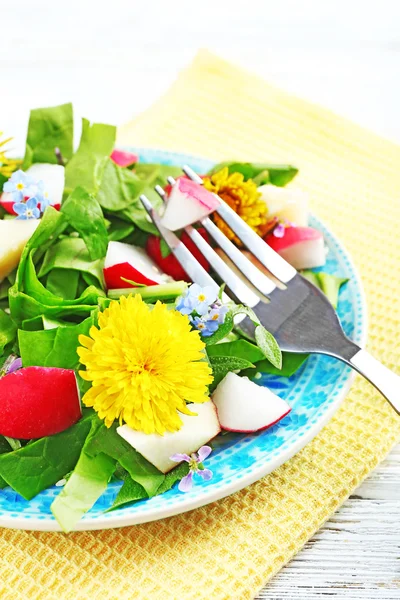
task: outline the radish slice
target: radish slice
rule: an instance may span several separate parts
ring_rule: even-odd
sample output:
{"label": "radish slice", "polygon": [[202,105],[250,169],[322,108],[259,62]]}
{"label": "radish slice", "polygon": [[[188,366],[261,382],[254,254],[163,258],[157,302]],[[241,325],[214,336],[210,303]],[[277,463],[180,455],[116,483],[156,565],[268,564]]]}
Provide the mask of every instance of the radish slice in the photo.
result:
{"label": "radish slice", "polygon": [[43,181],[45,193],[45,197],[49,199],[51,205],[58,209],[61,206],[65,182],[65,169],[63,165],[44,163],[36,163],[27,169],[26,174],[34,179],[36,182]]}
{"label": "radish slice", "polygon": [[81,418],[81,409],[76,378],[74,371],[65,369],[33,366],[20,369],[12,373],[0,378],[0,434],[19,439],[34,439],[58,433],[70,427]]}
{"label": "radish slice", "polygon": [[117,165],[121,167],[127,167],[138,162],[139,160],[139,156],[133,153],[120,150],[114,149],[110,157],[113,162]]}
{"label": "radish slice", "polygon": [[167,228],[173,231],[183,228],[205,217],[215,210],[220,204],[218,197],[198,184],[185,177],[180,177],[172,187],[168,200],[165,211],[161,220],[162,224]]}
{"label": "radish slice", "polygon": [[160,283],[164,283],[170,279],[159,270],[157,266],[142,248],[120,242],[111,241],[108,245],[108,248],[105,260],[104,273],[105,282],[108,289],[115,289],[131,287],[136,287],[121,279],[121,277],[144,285],[155,285]]}
{"label": "radish slice", "polygon": [[268,210],[268,218],[276,217],[281,220],[285,220],[299,227],[304,227],[308,225],[308,194],[302,190],[294,188],[279,187],[271,184],[267,184],[257,188],[261,195],[261,199],[266,203]]}
{"label": "radish slice", "polygon": [[24,220],[12,219],[7,219],[5,220],[0,220],[0,283],[18,264],[23,250],[27,242],[41,221],[34,219]]}
{"label": "radish slice", "polygon": [[286,227],[283,237],[277,237],[273,234],[268,235],[265,240],[271,247],[294,267],[299,270],[323,266],[326,261],[326,253],[324,245],[324,241],[322,233],[315,229],[307,227]]}
{"label": "radish slice", "polygon": [[291,408],[285,401],[266,388],[259,386],[251,381],[246,377],[241,377],[230,371],[219,384],[213,394],[212,398],[217,410],[218,418],[222,428],[228,431],[241,432],[254,432],[265,429],[275,424],[290,412]]}
{"label": "radish slice", "polygon": [[166,473],[176,466],[176,462],[169,458],[175,453],[185,453],[189,455],[197,450],[220,433],[221,429],[213,402],[209,401],[202,404],[189,404],[187,408],[198,415],[192,416],[181,414],[183,425],[178,432],[168,432],[163,435],[145,433],[131,429],[127,424],[117,428],[118,434],[122,437],[134,448],[162,472]]}
{"label": "radish slice", "polygon": [[13,206],[15,203],[12,193],[3,192],[0,197],[0,205],[5,209],[8,214],[15,215],[16,217],[17,213],[14,211]]}

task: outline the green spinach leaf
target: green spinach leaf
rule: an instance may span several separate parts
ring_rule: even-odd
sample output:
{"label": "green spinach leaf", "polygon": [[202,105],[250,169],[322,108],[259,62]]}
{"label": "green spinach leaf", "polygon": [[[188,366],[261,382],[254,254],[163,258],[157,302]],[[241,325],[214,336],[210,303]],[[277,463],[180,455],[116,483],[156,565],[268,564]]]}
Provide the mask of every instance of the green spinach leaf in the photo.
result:
{"label": "green spinach leaf", "polygon": [[63,432],[34,441],[16,451],[0,455],[0,476],[18,493],[27,500],[31,499],[41,491],[53,485],[61,479],[75,467],[91,425],[91,417],[83,417],[78,423]]}
{"label": "green spinach leaf", "polygon": [[103,276],[103,266],[104,262],[102,259],[92,260],[85,243],[81,238],[71,237],[65,237],[49,248],[45,255],[41,268],[38,275],[40,278],[52,272],[54,269],[59,270],[63,269],[76,271],[89,274],[95,277],[97,283],[100,287],[104,287]]}
{"label": "green spinach leaf", "polygon": [[154,496],[164,479],[164,475],[153,465],[149,462],[122,438],[116,431],[118,425],[114,424],[108,429],[103,423],[99,428],[95,436],[92,437],[86,449],[87,454],[91,456],[95,456],[100,453],[104,453],[117,460],[121,466],[127,470],[131,477],[145,489],[149,497]]}
{"label": "green spinach leaf", "polygon": [[92,427],[73,472],[60,493],[53,502],[51,506],[51,511],[65,532],[71,531],[75,525],[81,518],[93,505],[106,489],[112,475],[116,467],[116,460],[105,454],[100,453],[93,457],[89,456],[86,452],[86,445],[90,443],[90,439],[95,435],[99,425],[96,420],[92,420]]}
{"label": "green spinach leaf", "polygon": [[228,167],[230,173],[238,172],[243,174],[245,180],[252,179],[256,180],[257,185],[262,185],[269,182],[270,183],[277,186],[284,186],[294,178],[299,171],[296,167],[289,165],[282,165],[266,163],[254,163],[242,162],[228,161],[217,164],[209,171],[208,175],[211,175],[225,167]]}
{"label": "green spinach leaf", "polygon": [[32,366],[56,367],[68,369],[77,369],[79,362],[79,358],[77,354],[78,341],[79,335],[88,335],[91,327],[94,325],[94,315],[93,315],[76,325],[59,326],[54,328],[37,331],[30,331],[18,330],[18,336],[19,344],[23,367]]}
{"label": "green spinach leaf", "polygon": [[239,358],[232,356],[209,356],[209,361],[212,368],[214,378],[210,388],[212,392],[215,388],[229,372],[236,371],[241,371],[244,369],[254,368],[254,365],[250,361],[243,358]]}
{"label": "green spinach leaf", "polygon": [[272,334],[265,329],[262,325],[258,325],[255,330],[255,337],[257,345],[261,350],[272,365],[278,369],[281,369],[282,365],[282,353],[276,340]]}
{"label": "green spinach leaf", "polygon": [[25,156],[22,169],[26,170],[32,163],[57,163],[57,159],[55,153],[55,147],[59,148],[64,159],[70,159],[73,152],[73,112],[72,103],[52,107],[35,109],[31,111],[29,121]]}
{"label": "green spinach leaf", "polygon": [[79,272],[71,269],[65,269],[53,268],[47,278],[46,287],[51,293],[64,299],[65,300],[72,300],[76,298],[78,288]]}
{"label": "green spinach leaf", "polygon": [[114,147],[116,132],[115,126],[96,123],[92,124],[86,119],[82,119],[82,131],[80,143],[78,149],[66,166],[65,175],[65,197],[69,195],[76,187],[80,186],[86,189],[88,193],[96,194],[98,190],[103,176],[103,172],[107,161]]}
{"label": "green spinach leaf", "polygon": [[97,195],[97,199],[102,208],[113,212],[123,210],[138,199],[146,184],[133,172],[126,168],[122,168],[117,165],[109,158],[106,162],[102,180]]}
{"label": "green spinach leaf", "polygon": [[6,313],[0,309],[0,356],[3,354],[5,347],[12,343],[16,337],[17,327],[12,318]]}
{"label": "green spinach leaf", "polygon": [[62,204],[61,210],[69,223],[82,237],[87,247],[91,260],[96,260],[105,257],[107,251],[108,241],[107,231],[104,217],[100,206],[96,198],[81,187],[77,187]]}

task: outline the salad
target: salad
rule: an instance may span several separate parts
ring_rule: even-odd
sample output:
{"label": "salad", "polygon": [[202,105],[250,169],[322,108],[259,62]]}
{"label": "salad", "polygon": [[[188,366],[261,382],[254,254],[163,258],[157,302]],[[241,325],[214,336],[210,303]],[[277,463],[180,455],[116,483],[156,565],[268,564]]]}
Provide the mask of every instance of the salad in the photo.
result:
{"label": "salad", "polygon": [[[290,406],[281,398],[256,382],[262,372],[292,376],[308,356],[281,352],[273,336],[264,328],[250,308],[230,301],[222,288],[202,287],[191,281],[149,219],[138,197],[145,193],[162,214],[163,224],[174,232],[212,276],[212,269],[183,229],[193,223],[205,240],[212,244],[205,230],[195,223],[206,215],[239,247],[241,243],[215,211],[220,196],[272,247],[326,293],[335,306],[343,280],[311,268],[324,266],[326,253],[322,233],[308,226],[307,194],[288,184],[298,172],[293,166],[236,162],[221,163],[203,175],[203,187],[187,179],[179,166],[142,163],[138,155],[115,147],[116,127],[83,120],[80,144],[74,152],[72,105],[31,110],[24,158],[10,158],[0,141],[0,460],[0,491],[8,486],[28,501],[52,485],[60,490],[50,509],[64,531],[70,531],[115,479],[122,483],[110,510],[163,493],[176,484],[184,494],[197,482],[208,482],[213,476],[206,463],[216,437],[228,431],[252,433],[272,426],[290,412]],[[235,317],[241,314],[254,321],[256,342],[243,338],[235,326]],[[166,209],[153,187],[160,184],[169,196]],[[177,179],[173,186],[166,183],[168,175]],[[258,265],[251,254],[242,249]]]}

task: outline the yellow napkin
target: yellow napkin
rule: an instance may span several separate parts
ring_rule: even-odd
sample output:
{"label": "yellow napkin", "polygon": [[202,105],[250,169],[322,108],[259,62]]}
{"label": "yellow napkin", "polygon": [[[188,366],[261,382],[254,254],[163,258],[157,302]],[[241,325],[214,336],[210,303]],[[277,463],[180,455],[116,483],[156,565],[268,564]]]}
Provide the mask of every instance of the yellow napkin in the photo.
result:
{"label": "yellow napkin", "polygon": [[[19,594],[28,599],[153,600],[212,600],[252,598],[275,572],[279,571],[387,453],[400,433],[400,420],[386,402],[368,383],[358,379],[340,410],[314,441],[280,469],[247,489],[214,504],[167,520],[119,530],[70,534],[18,532],[4,529],[0,534],[0,598],[13,600]],[[310,192],[313,210],[338,234],[352,254],[361,273],[367,293],[370,312],[369,349],[392,369],[399,371],[400,237],[397,230],[400,222],[400,148],[319,107],[290,96],[206,52],[201,52],[191,66],[183,72],[168,93],[149,110],[120,131],[120,142],[181,150],[221,160],[227,158],[293,163],[301,169],[296,182]]]}

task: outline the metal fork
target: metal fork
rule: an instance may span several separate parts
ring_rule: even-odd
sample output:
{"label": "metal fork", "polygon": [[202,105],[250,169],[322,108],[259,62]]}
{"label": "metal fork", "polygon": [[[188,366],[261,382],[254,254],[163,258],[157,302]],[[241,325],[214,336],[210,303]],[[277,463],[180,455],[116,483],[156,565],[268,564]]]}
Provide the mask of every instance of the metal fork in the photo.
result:
{"label": "metal fork", "polygon": [[[247,248],[275,278],[284,284],[284,289],[279,288],[246,257],[215,225],[208,217],[199,222],[208,232],[246,279],[250,286],[228,266],[192,225],[184,229],[211,265],[214,271],[226,285],[226,289],[232,298],[251,307],[262,323],[276,338],[282,350],[298,353],[319,353],[334,357],[346,363],[370,381],[383,395],[400,415],[400,377],[387,368],[366,351],[358,346],[345,335],[335,311],[325,295],[276,253],[221,199],[217,212]],[[140,195],[141,202],[169,248],[192,280],[202,286],[213,286],[217,292],[219,286],[200,264],[175,234],[163,226],[158,213],[145,195]],[[254,326],[249,319],[245,319],[238,326],[247,337],[253,338]],[[189,166],[184,166],[183,170],[189,178],[202,185],[202,180]],[[159,185],[156,190],[164,200],[165,192]],[[168,178],[171,184],[175,183],[174,178]]]}

